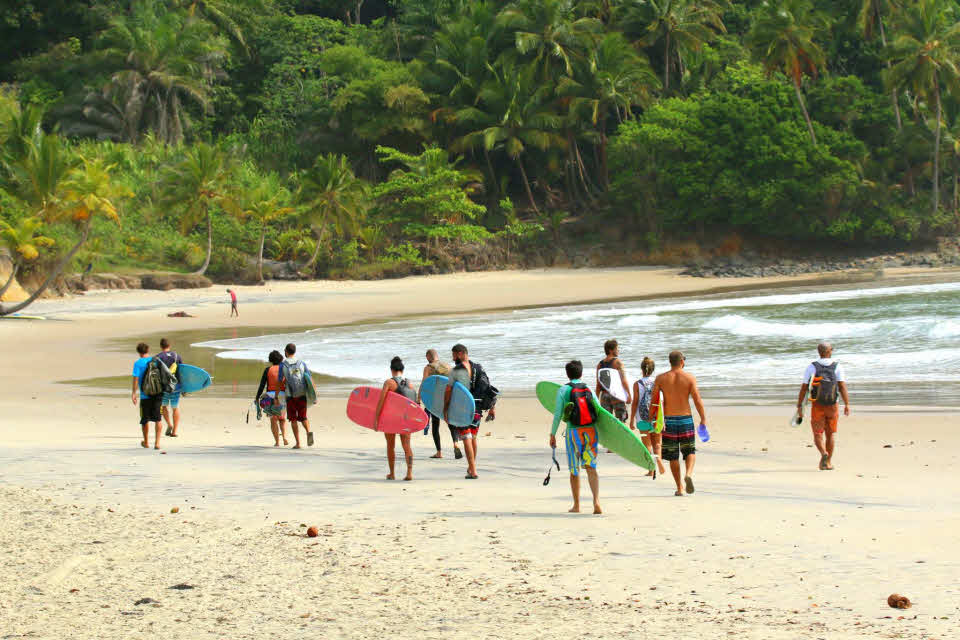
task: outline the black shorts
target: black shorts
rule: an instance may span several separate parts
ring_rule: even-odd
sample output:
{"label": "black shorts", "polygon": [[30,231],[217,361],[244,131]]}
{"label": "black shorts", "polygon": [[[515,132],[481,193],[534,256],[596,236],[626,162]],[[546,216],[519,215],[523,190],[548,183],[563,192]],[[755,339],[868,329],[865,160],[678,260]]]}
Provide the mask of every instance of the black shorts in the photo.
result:
{"label": "black shorts", "polygon": [[150,422],[160,423],[161,419],[161,415],[162,395],[152,397],[144,398],[140,398],[139,402],[140,410],[140,424],[145,425]]}

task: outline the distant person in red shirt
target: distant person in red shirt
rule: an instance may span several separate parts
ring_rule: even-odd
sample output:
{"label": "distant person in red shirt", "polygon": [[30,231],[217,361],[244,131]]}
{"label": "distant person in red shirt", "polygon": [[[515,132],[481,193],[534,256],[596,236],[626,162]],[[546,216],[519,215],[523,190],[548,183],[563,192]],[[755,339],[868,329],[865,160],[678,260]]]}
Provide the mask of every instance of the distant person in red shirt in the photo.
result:
{"label": "distant person in red shirt", "polygon": [[235,292],[230,289],[226,289],[227,293],[230,294],[231,300],[231,306],[230,317],[239,316],[237,304],[237,296]]}

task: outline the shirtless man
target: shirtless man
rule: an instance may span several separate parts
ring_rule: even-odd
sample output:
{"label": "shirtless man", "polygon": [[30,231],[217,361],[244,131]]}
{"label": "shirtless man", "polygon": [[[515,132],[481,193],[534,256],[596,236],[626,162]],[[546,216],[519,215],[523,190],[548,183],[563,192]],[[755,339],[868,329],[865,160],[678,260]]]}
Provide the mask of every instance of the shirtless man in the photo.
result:
{"label": "shirtless man", "polygon": [[[688,494],[694,493],[694,486],[692,478],[696,455],[695,440],[695,430],[689,403],[692,398],[700,419],[700,423],[706,425],[706,416],[695,377],[684,370],[685,356],[680,350],[669,353],[670,371],[662,374],[656,378],[651,396],[650,416],[652,421],[656,420],[659,410],[664,410],[665,426],[662,436],[662,458],[669,461],[671,472],[676,484],[675,496],[684,496],[684,485]],[[680,462],[681,454],[685,462],[685,483],[681,483]],[[662,409],[656,402],[663,393],[663,405]]]}

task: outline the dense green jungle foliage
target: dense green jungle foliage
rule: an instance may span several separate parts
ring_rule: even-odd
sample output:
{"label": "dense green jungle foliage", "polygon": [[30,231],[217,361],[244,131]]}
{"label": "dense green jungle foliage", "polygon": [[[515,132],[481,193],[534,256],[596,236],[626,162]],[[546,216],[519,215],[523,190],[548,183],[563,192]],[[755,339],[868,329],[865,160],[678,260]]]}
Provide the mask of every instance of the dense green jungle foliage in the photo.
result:
{"label": "dense green jungle foliage", "polygon": [[54,275],[64,268],[198,270],[222,279],[261,279],[262,261],[287,261],[302,275],[369,277],[467,267],[463,255],[487,256],[485,266],[521,264],[564,247],[604,244],[663,254],[669,238],[710,243],[728,234],[809,245],[902,245],[956,230],[960,200],[960,1],[954,0],[327,0],[37,0],[5,4],[0,15],[0,231],[19,271]]}

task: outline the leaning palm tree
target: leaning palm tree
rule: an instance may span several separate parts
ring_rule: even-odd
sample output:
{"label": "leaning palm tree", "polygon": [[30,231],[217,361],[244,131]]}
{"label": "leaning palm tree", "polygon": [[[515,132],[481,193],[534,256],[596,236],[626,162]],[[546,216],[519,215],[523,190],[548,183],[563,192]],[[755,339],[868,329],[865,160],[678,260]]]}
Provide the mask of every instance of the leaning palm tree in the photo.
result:
{"label": "leaning palm tree", "polygon": [[[858,22],[862,28],[865,39],[872,40],[877,33],[884,51],[886,52],[888,48],[884,18],[892,13],[902,3],[898,0],[862,0],[861,10],[858,16]],[[893,88],[891,96],[898,130],[902,129],[902,121],[897,88]],[[886,69],[891,69],[891,63],[889,59],[885,61]]]}
{"label": "leaning palm tree", "polygon": [[960,94],[960,25],[956,4],[950,0],[920,0],[915,4],[910,6],[897,15],[897,35],[892,44],[890,51],[892,66],[885,75],[888,87],[906,89],[925,101],[933,110],[935,132],[933,153],[932,200],[933,214],[938,213],[940,198],[940,150],[942,134],[942,94],[945,89],[955,96]]}
{"label": "leaning palm tree", "polygon": [[497,22],[501,29],[514,34],[516,51],[521,57],[539,70],[543,80],[551,79],[556,73],[573,74],[573,60],[584,57],[591,44],[592,36],[602,32],[603,25],[599,20],[589,17],[577,17],[573,0],[519,0],[510,4],[498,15]]}
{"label": "leaning palm tree", "polygon": [[536,69],[528,66],[521,68],[508,64],[492,70],[492,75],[479,94],[477,106],[459,110],[455,117],[462,122],[472,123],[475,128],[453,144],[454,151],[472,149],[481,145],[487,151],[503,151],[518,167],[531,208],[539,214],[539,209],[535,201],[523,159],[530,146],[545,152],[567,150],[567,139],[559,132],[564,120],[553,107],[553,86],[536,81]]}
{"label": "leaning palm tree", "polygon": [[316,236],[317,242],[312,256],[300,269],[309,269],[316,263],[327,227],[331,225],[342,230],[352,230],[356,226],[363,208],[367,205],[368,191],[366,183],[355,175],[346,157],[338,154],[319,155],[311,168],[301,171],[299,175],[300,187],[298,198],[305,210],[307,219]]}
{"label": "leaning palm tree", "polygon": [[264,176],[253,176],[256,184],[238,188],[224,198],[223,206],[226,211],[242,220],[254,220],[259,228],[259,243],[257,263],[257,283],[263,283],[263,257],[266,234],[269,226],[280,218],[294,212],[294,208],[288,205],[292,196],[276,173],[271,173]]}
{"label": "leaning palm tree", "polygon": [[671,68],[682,74],[686,57],[702,49],[703,45],[713,40],[718,32],[725,33],[726,29],[721,16],[728,3],[724,0],[649,0],[643,1],[623,2],[615,11],[619,26],[629,34],[638,32],[642,46],[662,49],[664,69],[663,74],[664,91],[670,91]]}
{"label": "leaning palm tree", "polygon": [[89,64],[109,74],[109,80],[104,86],[89,93],[80,105],[64,113],[61,122],[65,133],[112,138],[135,142],[147,131],[153,132],[162,143],[175,144],[181,142],[190,126],[188,105],[192,103],[205,111],[210,110],[212,85],[222,71],[226,56],[226,43],[214,33],[210,23],[181,11],[171,11],[156,0],[139,0],[132,5],[130,12],[114,17],[101,37],[100,47],[89,55]]}
{"label": "leaning palm tree", "polygon": [[801,92],[801,85],[805,76],[816,77],[825,65],[824,52],[814,40],[819,21],[809,0],[785,0],[774,2],[766,0],[756,21],[748,36],[748,41],[758,58],[762,60],[769,74],[779,70],[791,80],[813,144],[817,144],[815,132]]}
{"label": "leaning palm tree", "polygon": [[187,149],[180,161],[163,169],[158,185],[161,203],[182,209],[181,228],[184,234],[205,220],[207,231],[207,244],[206,255],[203,263],[196,273],[201,275],[205,273],[210,264],[213,242],[213,228],[212,219],[214,206],[222,200],[226,194],[226,188],[233,170],[232,158],[225,152],[217,147],[206,143],[199,143]]}
{"label": "leaning palm tree", "polygon": [[661,86],[645,55],[632,49],[623,34],[613,32],[607,34],[597,43],[586,64],[578,65],[577,71],[572,78],[562,78],[558,84],[558,94],[570,97],[568,118],[595,128],[599,143],[601,180],[604,186],[610,186],[607,165],[607,121],[612,115],[618,124],[631,118],[633,106],[645,106],[652,102],[654,93]]}
{"label": "leaning palm tree", "polygon": [[42,249],[54,246],[55,240],[39,234],[44,222],[38,217],[28,217],[20,220],[12,225],[0,219],[0,241],[9,253],[12,264],[11,271],[7,280],[0,288],[0,300],[7,291],[15,279],[20,268],[26,263],[32,262],[38,258]]}
{"label": "leaning palm tree", "polygon": [[82,164],[71,171],[60,184],[55,196],[48,200],[45,209],[45,217],[51,221],[68,220],[76,226],[79,236],[75,244],[59,259],[42,284],[26,300],[7,308],[0,304],[0,316],[16,313],[31,304],[44,293],[51,283],[56,280],[88,239],[95,218],[103,217],[120,224],[117,204],[122,198],[132,197],[133,193],[113,180],[112,172],[116,166],[107,164],[101,159],[82,159]]}

